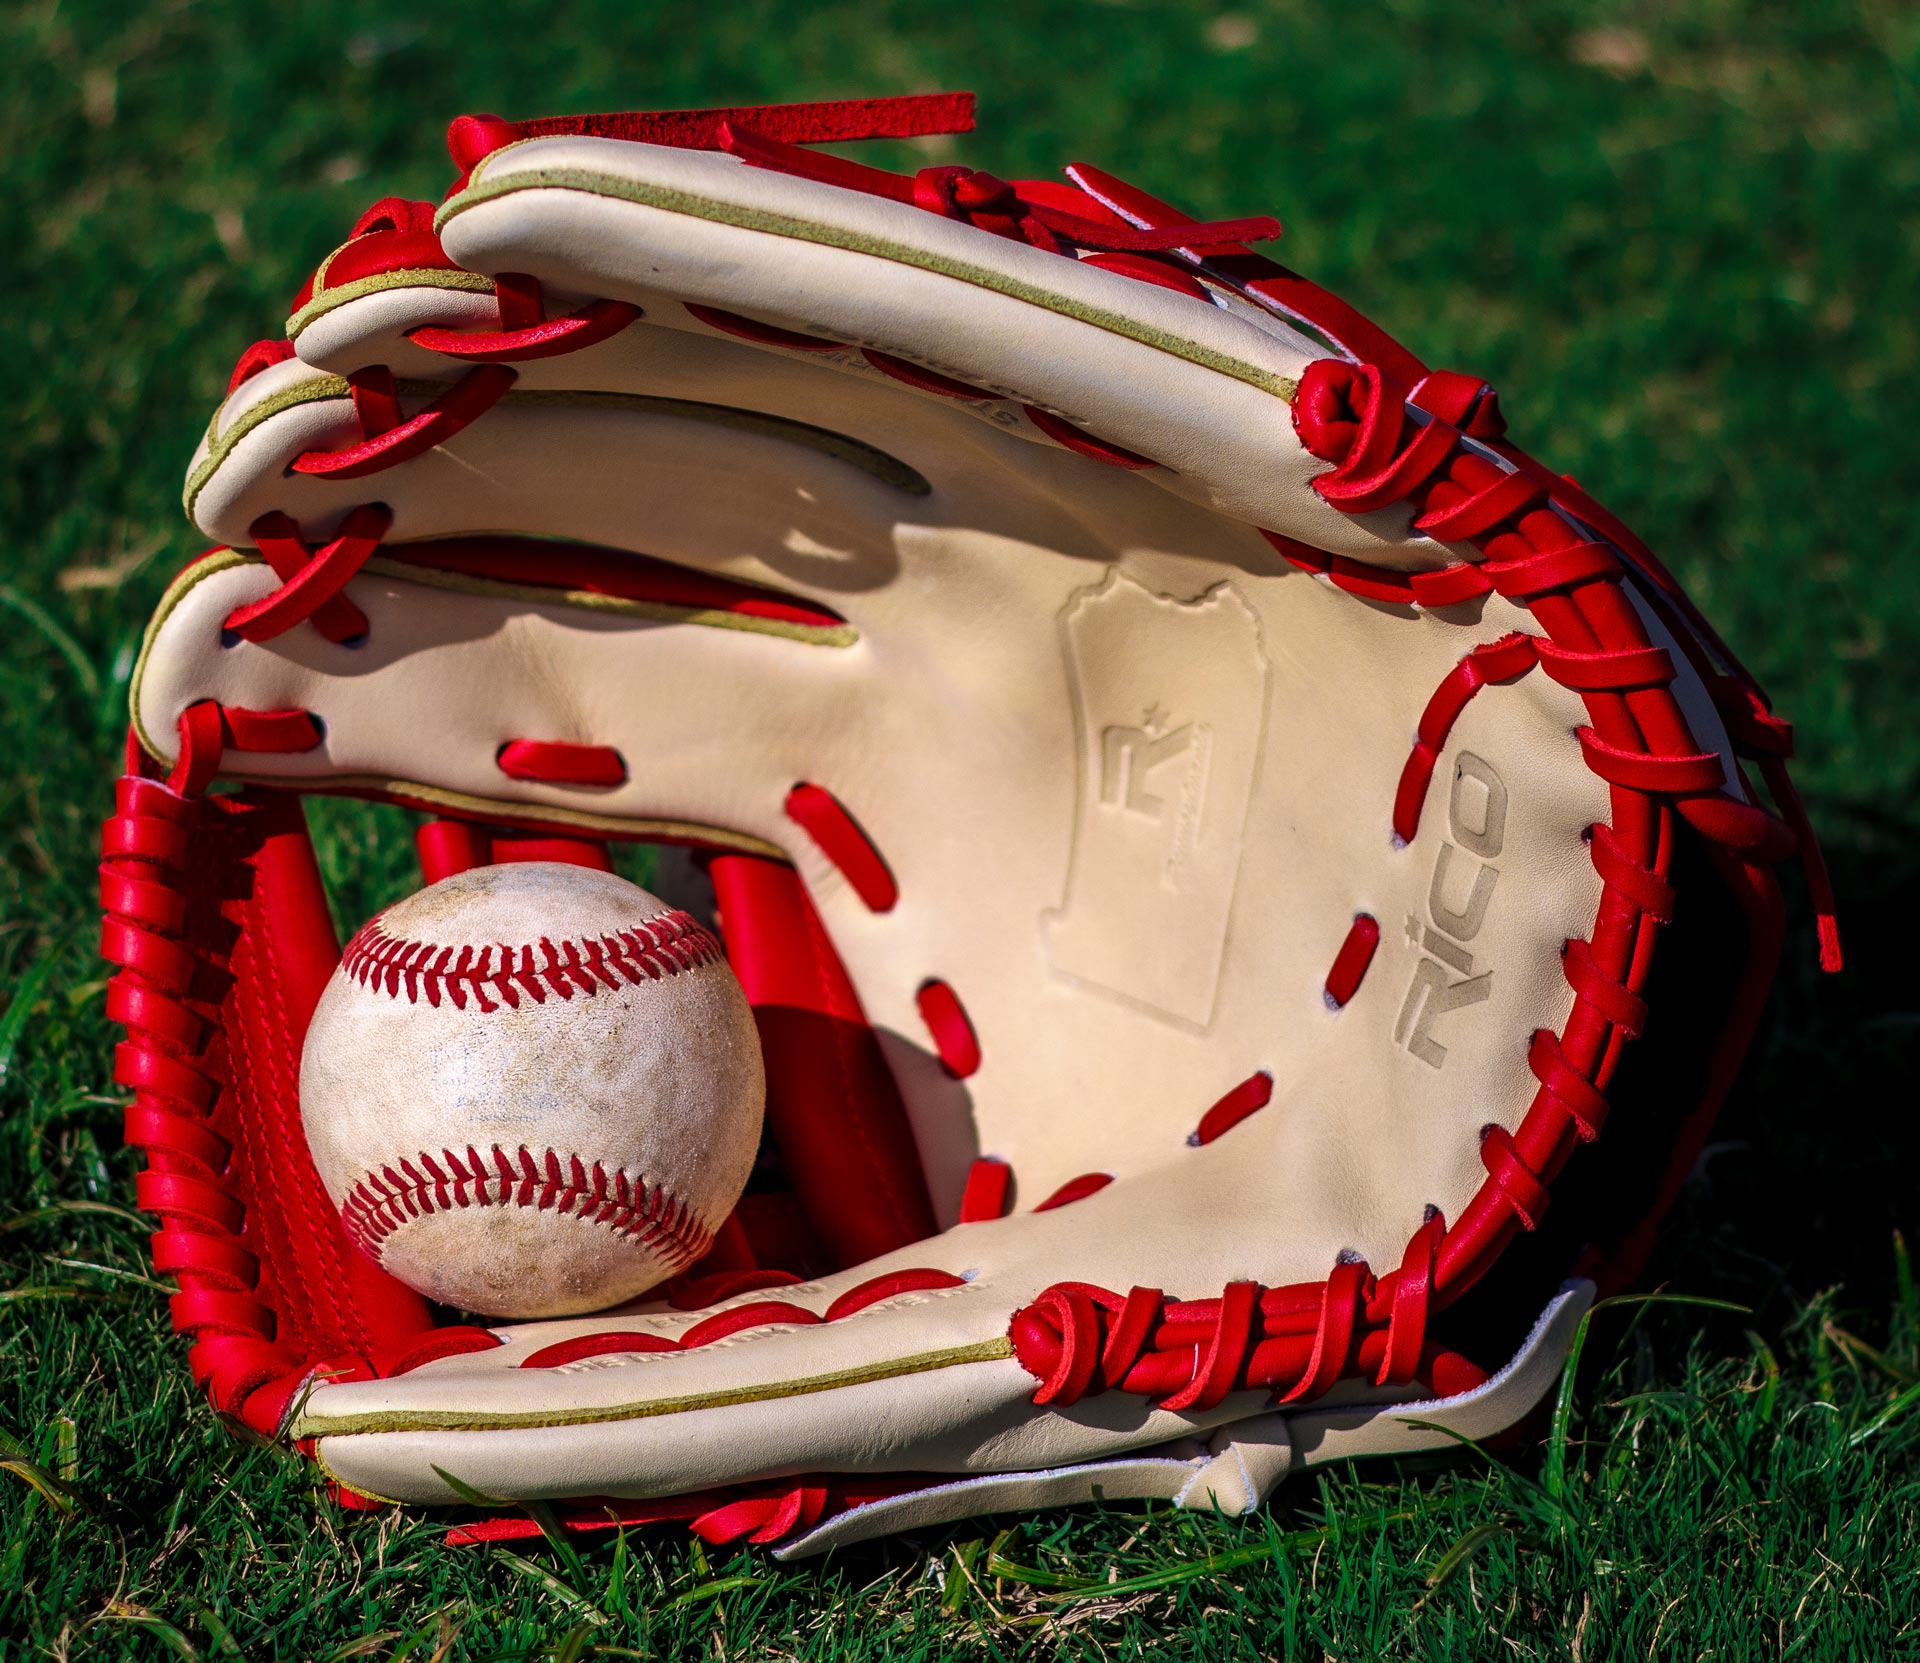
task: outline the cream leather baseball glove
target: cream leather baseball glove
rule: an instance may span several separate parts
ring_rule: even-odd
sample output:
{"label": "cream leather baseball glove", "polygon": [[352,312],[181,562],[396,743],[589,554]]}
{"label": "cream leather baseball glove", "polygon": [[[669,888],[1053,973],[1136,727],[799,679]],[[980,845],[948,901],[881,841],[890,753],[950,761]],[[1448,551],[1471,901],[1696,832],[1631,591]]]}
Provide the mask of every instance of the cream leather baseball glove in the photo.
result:
{"label": "cream leather baseball glove", "polygon": [[[806,147],[819,141],[965,130],[972,102],[951,98],[453,126],[458,181],[443,203],[379,202],[296,299],[283,339],[248,350],[191,466],[185,507],[217,547],[172,582],[146,636],[103,880],[130,1135],[195,1373],[223,1414],[310,1452],[353,1503],[554,1502],[578,1526],[670,1518],[800,1555],[884,1531],[1101,1495],[1250,1510],[1292,1466],[1500,1434],[1548,1391],[1588,1300],[1634,1274],[1749,1041],[1780,947],[1773,864],[1798,852],[1825,886],[1784,762],[1791,736],[1658,563],[1606,510],[1511,444],[1491,388],[1424,364],[1349,307],[1255,252],[1272,220],[1203,224],[1088,166],[1034,183],[942,165],[903,177]],[[351,1246],[306,1154],[295,1090],[304,1027],[339,951],[300,805],[318,791],[415,810],[424,879],[513,859],[607,864],[610,844],[655,840],[696,849],[768,1063],[767,1143],[755,1182],[707,1258],[649,1300],[594,1316],[487,1328],[426,1305]],[[568,1151],[498,1147],[514,1183],[426,1165],[408,1205],[589,1205]],[[465,1540],[533,1528],[511,1510],[460,1527]]]}

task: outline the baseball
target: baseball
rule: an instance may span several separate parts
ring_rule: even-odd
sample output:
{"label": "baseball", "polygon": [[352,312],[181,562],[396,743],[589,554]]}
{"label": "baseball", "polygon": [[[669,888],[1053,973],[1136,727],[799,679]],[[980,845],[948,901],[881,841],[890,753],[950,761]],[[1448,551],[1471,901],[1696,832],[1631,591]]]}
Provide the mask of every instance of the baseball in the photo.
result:
{"label": "baseball", "polygon": [[444,879],[375,916],[350,941],[315,1011],[302,1054],[300,1094],[306,1137],[321,1178],[355,1243],[389,1272],[438,1302],[493,1316],[531,1318],[584,1313],[634,1298],[699,1259],[742,1192],[758,1148],[764,1097],[762,1062],[752,1013],[714,938],[687,914],[613,874],[556,863],[486,866]]}

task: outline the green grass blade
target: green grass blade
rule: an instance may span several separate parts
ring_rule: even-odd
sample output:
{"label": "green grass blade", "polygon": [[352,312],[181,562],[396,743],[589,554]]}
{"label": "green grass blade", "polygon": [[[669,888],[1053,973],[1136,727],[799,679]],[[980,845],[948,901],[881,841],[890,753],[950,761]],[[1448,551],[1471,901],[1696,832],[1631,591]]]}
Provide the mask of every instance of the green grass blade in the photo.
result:
{"label": "green grass blade", "polygon": [[114,1218],[130,1224],[144,1232],[152,1228],[152,1221],[132,1210],[110,1203],[87,1200],[68,1200],[57,1202],[0,1220],[0,1236],[76,1214],[90,1214]]}
{"label": "green grass blade", "polygon": [[47,982],[57,966],[67,942],[69,932],[63,931],[56,935],[17,983],[4,1012],[0,1014],[0,1087],[4,1087],[9,1075],[20,1038]]}
{"label": "green grass blade", "polygon": [[31,623],[67,662],[90,700],[97,700],[100,693],[100,677],[78,642],[39,603],[8,584],[0,584],[0,605],[11,609]]}
{"label": "green grass blade", "polygon": [[1851,1435],[1848,1440],[1849,1448],[1857,1448],[1878,1435],[1920,1401],[1920,1383],[1916,1383],[1900,1392],[1885,1409],[1868,1424]]}
{"label": "green grass blade", "polygon": [[1450,1547],[1426,1578],[1427,1588],[1418,1605],[1424,1605],[1460,1573],[1476,1553],[1497,1537],[1511,1534],[1511,1528],[1505,1521],[1487,1521],[1473,1528]]}
{"label": "green grass blade", "polygon": [[662,1607],[662,1611],[672,1611],[710,1602],[736,1591],[761,1586],[768,1578],[743,1574],[735,1574],[706,1581],[670,1600]]}
{"label": "green grass blade", "polygon": [[188,1663],[199,1663],[199,1653],[181,1630],[152,1612],[115,1599],[102,1614],[102,1620],[134,1627],[153,1635],[161,1644]]}
{"label": "green grass blade", "polygon": [[506,1549],[496,1546],[492,1550],[493,1557],[541,1587],[566,1608],[579,1613],[590,1622],[605,1626],[611,1620],[598,1606],[552,1571]]}

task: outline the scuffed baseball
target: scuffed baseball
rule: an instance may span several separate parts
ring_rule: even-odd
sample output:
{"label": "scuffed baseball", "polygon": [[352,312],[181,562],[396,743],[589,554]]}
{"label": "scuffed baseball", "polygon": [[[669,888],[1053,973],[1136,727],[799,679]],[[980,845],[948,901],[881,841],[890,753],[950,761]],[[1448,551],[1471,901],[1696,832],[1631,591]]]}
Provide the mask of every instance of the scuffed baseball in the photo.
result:
{"label": "scuffed baseball", "polygon": [[563,864],[519,863],[480,868],[442,880],[375,916],[352,938],[315,1012],[302,1053],[300,1096],[307,1141],[321,1178],[355,1244],[396,1277],[438,1302],[498,1317],[553,1317],[597,1310],[641,1294],[701,1257],[742,1192],[758,1148],[766,1088],[753,1015],[714,938],[687,915],[616,875]]}

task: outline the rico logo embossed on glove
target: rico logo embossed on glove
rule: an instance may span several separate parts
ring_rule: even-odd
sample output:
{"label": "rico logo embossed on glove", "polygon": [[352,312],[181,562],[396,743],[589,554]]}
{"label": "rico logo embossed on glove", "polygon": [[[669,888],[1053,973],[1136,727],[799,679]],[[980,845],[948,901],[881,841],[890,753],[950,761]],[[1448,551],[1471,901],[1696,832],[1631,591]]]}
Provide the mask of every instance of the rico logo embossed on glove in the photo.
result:
{"label": "rico logo embossed on glove", "polygon": [[1466,946],[1483,927],[1501,872],[1493,863],[1502,851],[1509,798],[1506,786],[1489,762],[1467,750],[1458,756],[1448,805],[1451,840],[1441,842],[1428,891],[1429,923],[1408,917],[1408,938],[1424,949],[1396,1020],[1395,1041],[1433,1069],[1443,1067],[1448,1051],[1433,1032],[1442,1017],[1487,1000],[1491,995],[1492,971],[1475,974],[1475,958]]}

